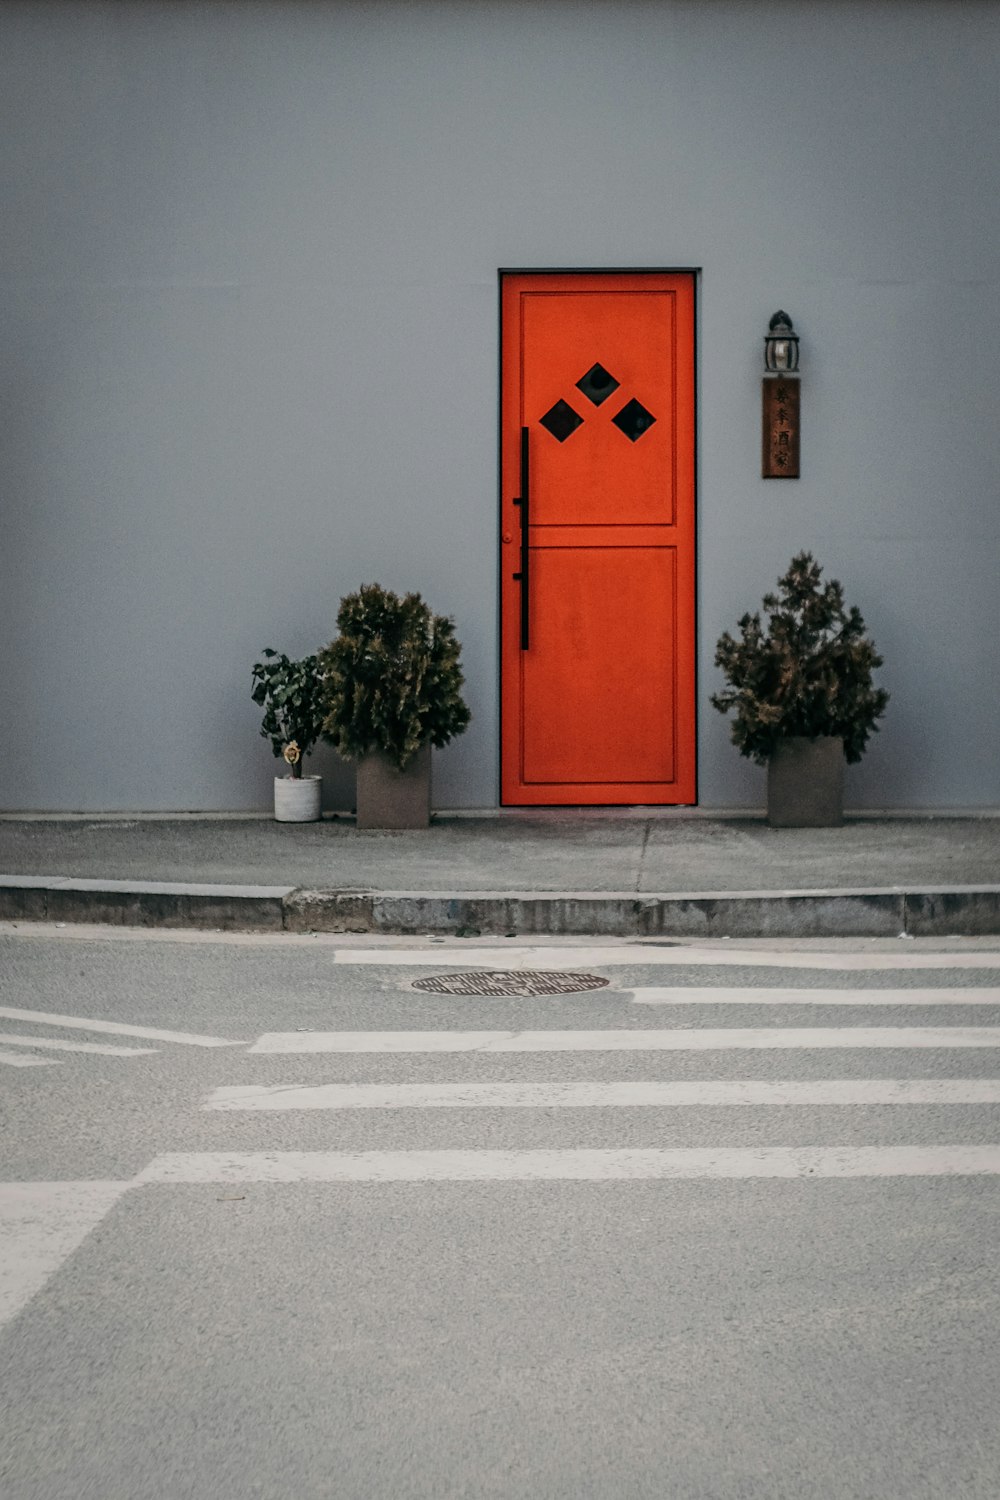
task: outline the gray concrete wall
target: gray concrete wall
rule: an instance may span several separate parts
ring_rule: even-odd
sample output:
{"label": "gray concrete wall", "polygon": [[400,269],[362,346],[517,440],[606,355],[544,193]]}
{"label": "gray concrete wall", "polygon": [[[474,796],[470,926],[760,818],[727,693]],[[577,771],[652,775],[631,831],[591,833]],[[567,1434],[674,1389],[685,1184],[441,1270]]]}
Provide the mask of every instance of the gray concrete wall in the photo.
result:
{"label": "gray concrete wall", "polygon": [[[332,638],[338,598],[366,579],[420,591],[459,622],[475,726],[437,761],[438,805],[494,805],[497,797],[496,466],[497,267],[700,267],[700,801],[713,806],[760,803],[764,776],[729,747],[726,723],[708,706],[715,638],[772,583],[795,550],[810,547],[862,608],[887,662],[881,679],[894,695],[883,731],[847,783],[853,806],[954,807],[1000,803],[998,507],[1000,315],[1000,12],[995,4],[816,0],[532,3],[16,3],[0,5],[0,236],[3,729],[0,806],[13,809],[235,809],[267,806],[274,766],[248,693],[250,665],[265,645],[301,654]],[[768,483],[759,478],[760,336],[780,304],[803,334],[803,479]],[[350,801],[350,777],[324,752],[332,803]]]}

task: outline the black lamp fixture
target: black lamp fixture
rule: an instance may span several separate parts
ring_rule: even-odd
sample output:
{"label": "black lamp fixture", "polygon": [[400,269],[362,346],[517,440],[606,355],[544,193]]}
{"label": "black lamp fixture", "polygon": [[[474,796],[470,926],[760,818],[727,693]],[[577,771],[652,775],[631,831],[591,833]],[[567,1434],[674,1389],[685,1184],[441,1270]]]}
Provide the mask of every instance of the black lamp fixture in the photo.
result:
{"label": "black lamp fixture", "polygon": [[799,340],[794,331],[791,319],[784,311],[779,310],[770,319],[768,333],[765,337],[765,367],[769,373],[782,373],[798,371],[798,350]]}
{"label": "black lamp fixture", "polygon": [[771,317],[765,337],[765,375],[762,381],[762,478],[798,478],[800,473],[800,383],[798,375],[799,341],[789,315],[780,309]]}

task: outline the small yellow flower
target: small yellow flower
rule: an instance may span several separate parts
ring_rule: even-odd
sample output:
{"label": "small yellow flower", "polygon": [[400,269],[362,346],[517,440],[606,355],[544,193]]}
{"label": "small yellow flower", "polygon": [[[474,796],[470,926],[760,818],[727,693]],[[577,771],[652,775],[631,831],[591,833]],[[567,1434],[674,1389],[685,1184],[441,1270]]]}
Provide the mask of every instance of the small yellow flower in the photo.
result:
{"label": "small yellow flower", "polygon": [[301,758],[301,752],[296,741],[292,741],[285,745],[282,753],[285,760],[291,767],[297,764]]}

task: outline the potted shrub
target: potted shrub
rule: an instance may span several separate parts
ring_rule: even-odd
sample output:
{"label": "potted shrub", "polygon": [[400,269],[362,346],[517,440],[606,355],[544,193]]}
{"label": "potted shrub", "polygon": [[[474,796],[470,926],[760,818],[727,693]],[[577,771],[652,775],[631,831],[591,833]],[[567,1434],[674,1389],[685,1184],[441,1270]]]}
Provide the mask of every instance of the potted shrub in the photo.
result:
{"label": "potted shrub", "polygon": [[323,736],[343,757],[357,762],[357,815],[359,828],[427,828],[430,816],[431,746],[441,747],[466,728],[471,716],[461,694],[460,648],[451,619],[433,614],[417,592],[401,597],[372,583],[342,599],[337,618],[339,636],[318,655],[324,707]]}
{"label": "potted shrub", "polygon": [[321,798],[321,776],[303,776],[303,761],[311,752],[320,734],[323,709],[320,696],[315,654],[295,662],[269,648],[263,652],[264,660],[254,664],[252,700],[265,709],[260,735],[270,739],[274,756],[283,758],[289,768],[288,774],[274,778],[274,815],[277,821],[314,821],[320,818]]}
{"label": "potted shrub", "polygon": [[710,699],[721,712],[735,711],[731,737],[743,755],[768,767],[768,822],[775,826],[832,826],[843,821],[843,763],[859,761],[888,701],[888,693],[874,686],[871,672],[882,664],[858,608],[845,609],[842,585],[837,580],[821,584],[822,569],[808,551],[794,557],[787,572],[778,581],[778,593],[764,595],[765,626],[758,611],[739,619],[740,640],[725,632],[717,643],[715,664],[724,671],[728,686]]}

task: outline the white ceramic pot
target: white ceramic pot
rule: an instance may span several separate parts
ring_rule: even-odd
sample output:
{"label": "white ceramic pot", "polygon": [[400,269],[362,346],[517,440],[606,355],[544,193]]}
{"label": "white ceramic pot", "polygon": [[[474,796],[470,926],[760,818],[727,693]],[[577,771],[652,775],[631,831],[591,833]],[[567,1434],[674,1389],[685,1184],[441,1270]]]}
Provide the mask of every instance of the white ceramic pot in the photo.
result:
{"label": "white ceramic pot", "polygon": [[322,778],[317,775],[295,778],[290,776],[274,778],[274,816],[277,821],[296,822],[316,821],[320,818]]}

